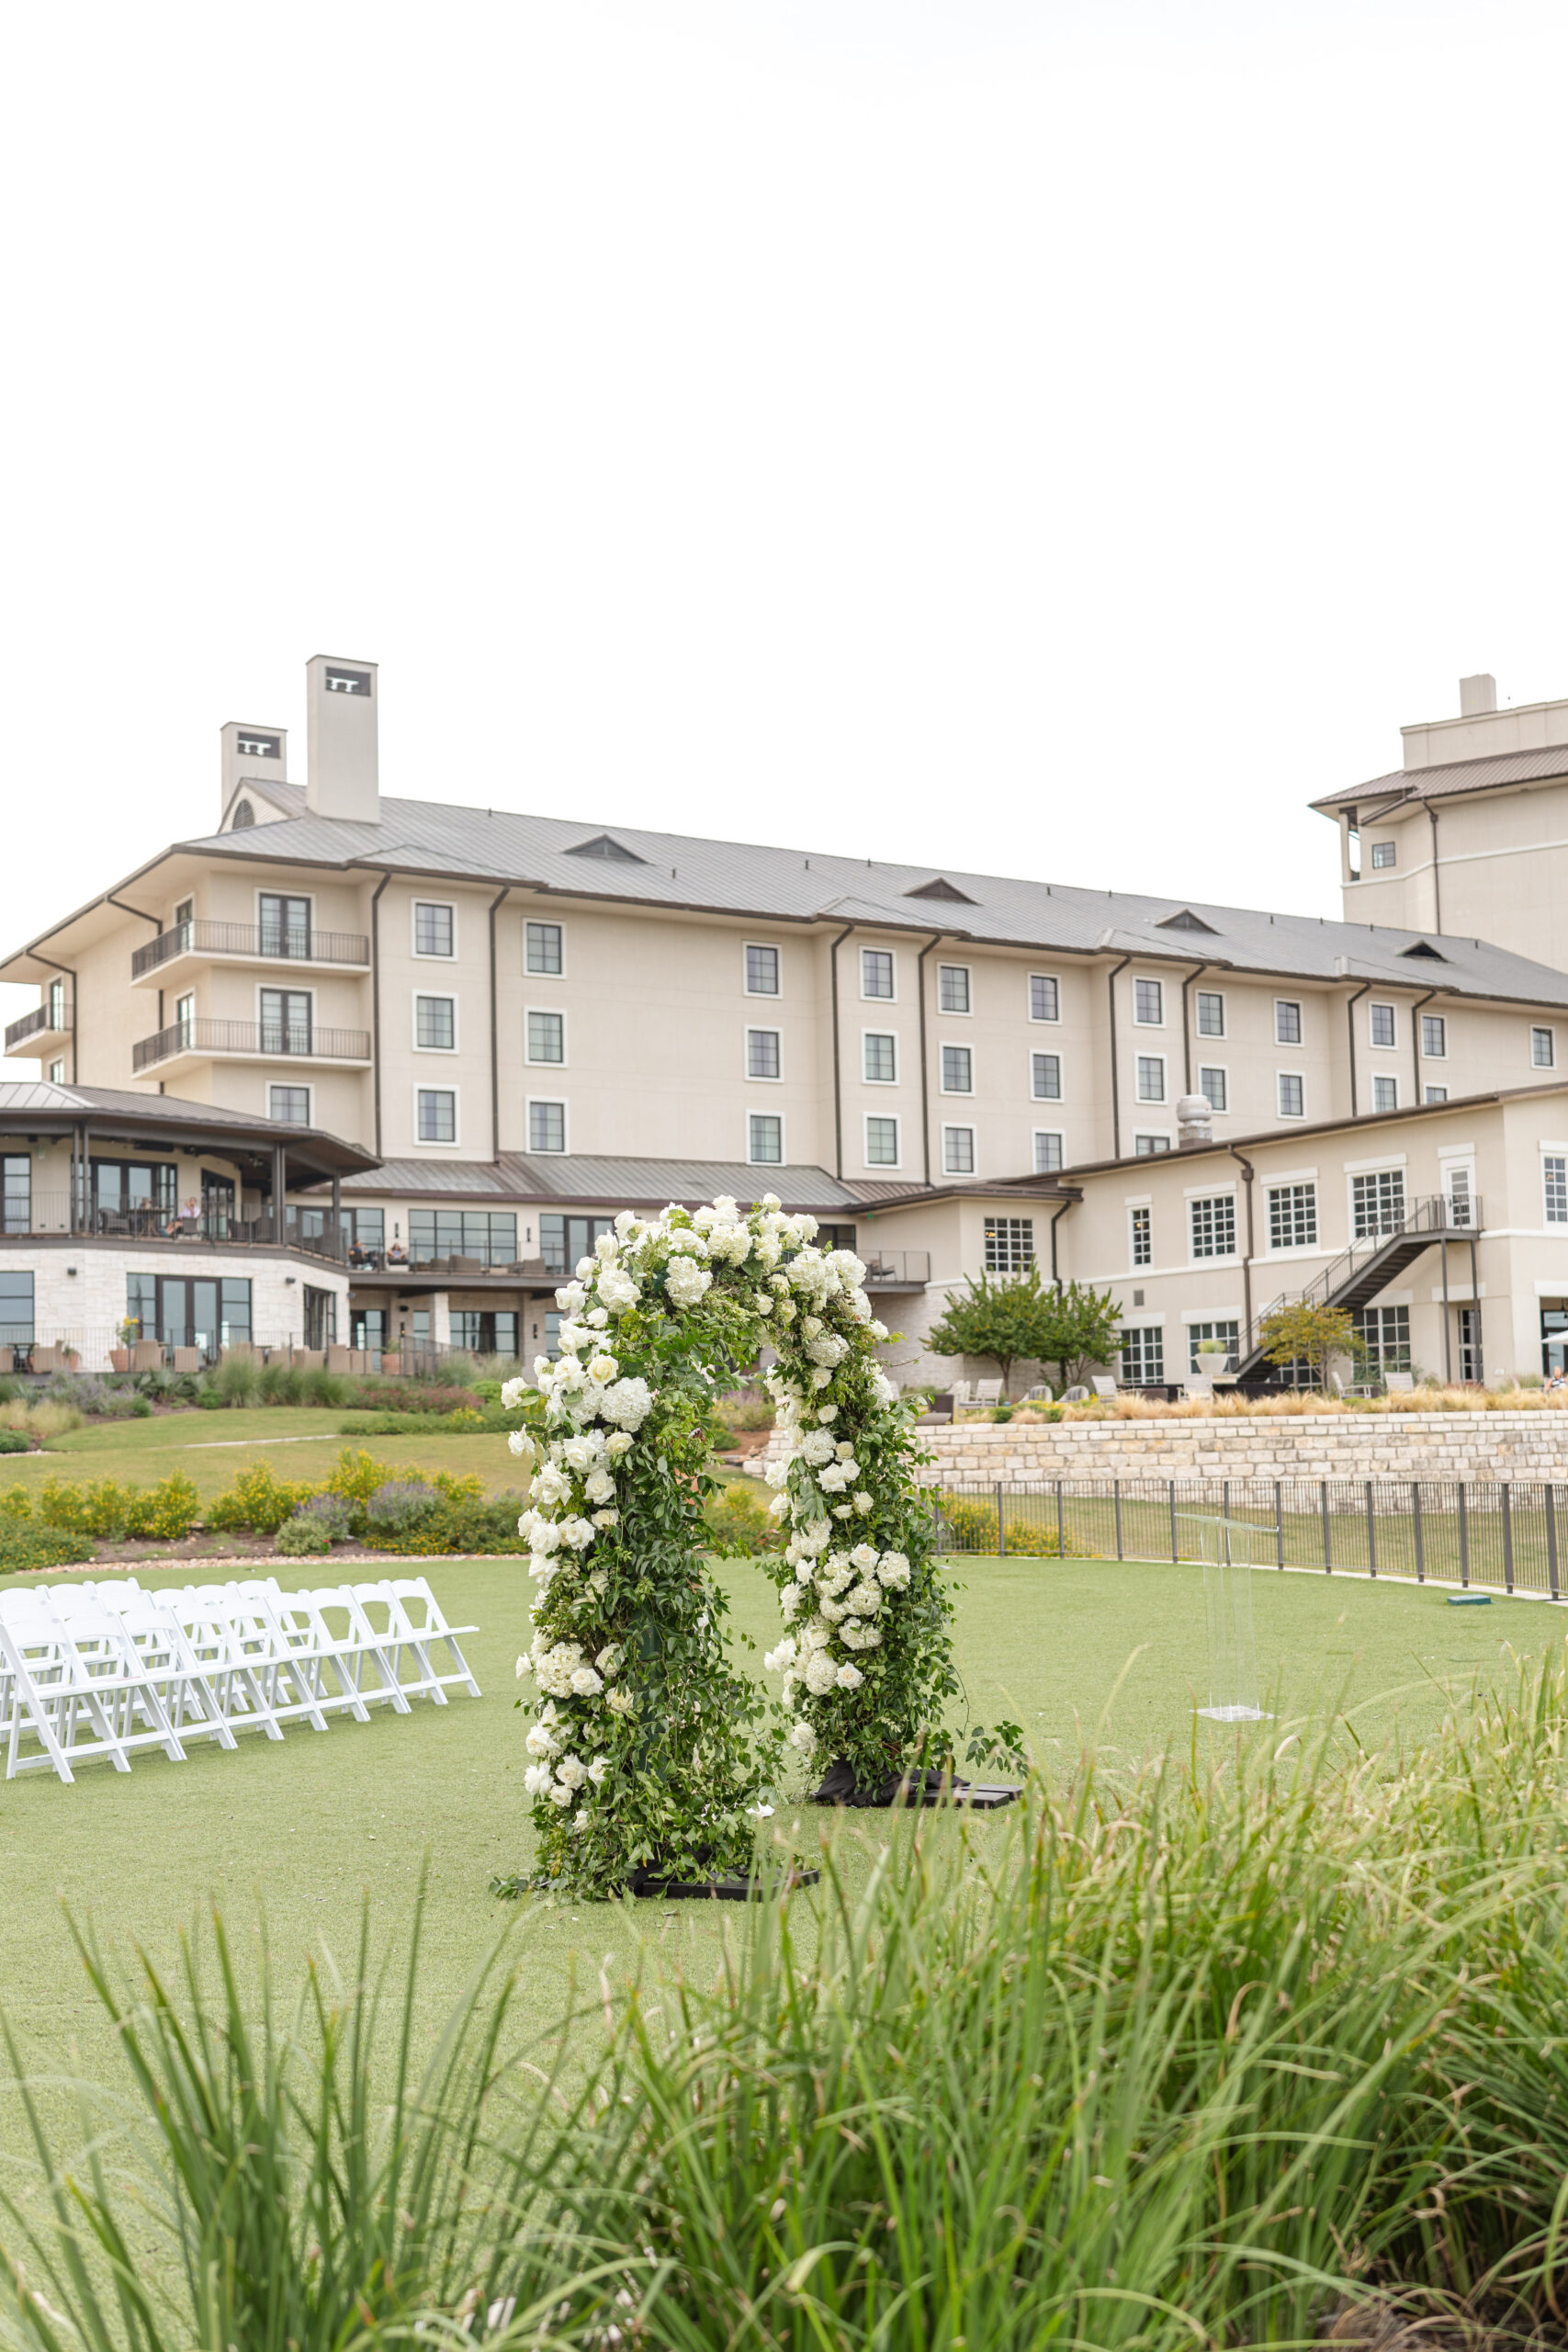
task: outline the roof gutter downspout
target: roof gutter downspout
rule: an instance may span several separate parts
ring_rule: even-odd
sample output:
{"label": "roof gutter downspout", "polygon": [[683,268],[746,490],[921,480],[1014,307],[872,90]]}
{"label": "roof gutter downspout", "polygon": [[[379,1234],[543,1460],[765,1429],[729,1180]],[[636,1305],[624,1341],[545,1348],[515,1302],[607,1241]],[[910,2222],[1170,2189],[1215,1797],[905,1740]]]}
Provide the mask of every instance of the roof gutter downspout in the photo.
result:
{"label": "roof gutter downspout", "polygon": [[1059,1292],[1063,1288],[1058,1264],[1057,1226],[1069,1208],[1077,1204],[1071,1199],[1063,1202],[1052,1216],[1050,1229],[1050,1245],[1051,1276],[1053,1287]]}
{"label": "roof gutter downspout", "polygon": [[371,923],[373,1011],[373,1094],[375,1148],[378,1159],[382,1158],[382,1106],[381,1035],[378,933],[378,900],[392,877],[389,871],[384,871],[370,901]]}
{"label": "roof gutter downspout", "polygon": [[1113,967],[1108,976],[1111,1083],[1111,1094],[1113,1157],[1119,1159],[1122,1155],[1116,1013],[1114,982],[1117,976],[1134,957],[1129,952]]}
{"label": "roof gutter downspout", "polygon": [[1428,801],[1422,799],[1419,803],[1427,814],[1430,825],[1434,901],[1434,928],[1440,935],[1442,929],[1440,897],[1440,880],[1438,864],[1438,823],[1437,812]]}
{"label": "roof gutter downspout", "polygon": [[924,1182],[928,1189],[931,1183],[929,1100],[927,1018],[924,977],[925,959],[946,934],[940,932],[931,937],[919,954],[917,967],[917,988],[919,1017],[923,1170]]}
{"label": "roof gutter downspout", "polygon": [[1434,987],[1416,1000],[1410,1007],[1414,1091],[1413,1102],[1416,1107],[1421,1104],[1423,1097],[1421,1065],[1421,1034],[1418,1017],[1421,1008],[1439,992]]}
{"label": "roof gutter downspout", "polygon": [[510,893],[512,885],[507,884],[491,903],[488,911],[489,952],[490,1047],[491,1093],[492,1159],[498,1161],[500,1154],[499,1060],[498,1030],[496,933],[495,919],[498,909]]}
{"label": "roof gutter downspout", "polygon": [[852,922],[831,941],[829,947],[833,1087],[834,1095],[835,1178],[842,1182],[841,1104],[838,954],[839,947],[857,926]]}
{"label": "roof gutter downspout", "polygon": [[1253,1342],[1252,1266],[1255,1248],[1254,1190],[1256,1172],[1255,1165],[1233,1145],[1225,1147],[1242,1168],[1245,1189],[1246,1213],[1246,1252],[1243,1261],[1244,1289],[1244,1340],[1240,1353],[1247,1353]]}
{"label": "roof gutter downspout", "polygon": [[1192,1093],[1191,1038],[1189,1013],[1189,992],[1191,986],[1210,967],[1206,961],[1198,964],[1182,980],[1181,990],[1183,1038],[1184,1090],[1187,1094]]}
{"label": "roof gutter downspout", "polygon": [[1354,1018],[1354,1007],[1369,991],[1374,983],[1369,979],[1347,1001],[1348,1038],[1350,1091],[1350,1107],[1352,1118],[1359,1116],[1359,1105],[1356,1058],[1356,1042]]}

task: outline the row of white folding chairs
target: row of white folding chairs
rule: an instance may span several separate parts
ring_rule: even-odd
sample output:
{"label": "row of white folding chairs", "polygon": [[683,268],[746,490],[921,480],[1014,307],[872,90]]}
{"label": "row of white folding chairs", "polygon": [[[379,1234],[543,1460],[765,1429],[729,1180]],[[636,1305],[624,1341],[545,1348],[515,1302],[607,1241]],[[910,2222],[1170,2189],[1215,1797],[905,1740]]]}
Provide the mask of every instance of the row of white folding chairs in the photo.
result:
{"label": "row of white folding chairs", "polygon": [[[122,1771],[136,1748],[157,1745],[174,1760],[184,1760],[186,1741],[205,1736],[233,1748],[235,1727],[256,1727],[278,1740],[288,1721],[304,1720],[323,1732],[335,1711],[367,1721],[370,1706],[382,1702],[405,1714],[417,1695],[445,1706],[450,1682],[480,1695],[456,1638],[478,1628],[449,1625],[424,1578],[395,1579],[284,1593],[276,1578],[146,1593],[133,1579],[20,1589],[0,1595],[0,1738],[6,1748],[6,1777],[42,1768],[71,1782],[71,1761],[107,1757]],[[445,1647],[450,1670],[442,1671],[437,1654]]]}

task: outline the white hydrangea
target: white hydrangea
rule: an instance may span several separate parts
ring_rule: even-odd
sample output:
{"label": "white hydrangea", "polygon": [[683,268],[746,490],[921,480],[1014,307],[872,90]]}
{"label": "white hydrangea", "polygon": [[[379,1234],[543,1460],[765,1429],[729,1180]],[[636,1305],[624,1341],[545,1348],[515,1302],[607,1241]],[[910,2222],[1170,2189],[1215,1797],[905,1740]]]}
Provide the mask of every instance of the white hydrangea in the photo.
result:
{"label": "white hydrangea", "polygon": [[835,1443],[829,1430],[818,1428],[806,1430],[801,1437],[798,1451],[798,1458],[804,1459],[809,1466],[819,1467],[833,1460],[835,1455]]}
{"label": "white hydrangea", "polygon": [[[645,1379],[636,1377],[619,1379],[603,1391],[598,1399],[600,1412],[604,1419],[615,1424],[625,1432],[633,1433],[639,1429],[652,1408],[653,1396]],[[616,1457],[626,1450],[626,1445],[617,1446],[615,1439],[611,1437],[607,1451]],[[627,1434],[626,1446],[631,1442]]]}
{"label": "white hydrangea", "polygon": [[712,1284],[712,1273],[684,1256],[671,1259],[667,1275],[667,1295],[677,1307],[691,1309],[698,1305]]}
{"label": "white hydrangea", "polygon": [[605,1266],[599,1278],[598,1294],[607,1310],[617,1317],[639,1303],[641,1295],[640,1286],[624,1268],[618,1265]]}
{"label": "white hydrangea", "polygon": [[901,1589],[908,1587],[910,1579],[910,1565],[906,1555],[897,1551],[888,1551],[882,1555],[876,1566],[876,1574],[883,1586],[890,1589]]}
{"label": "white hydrangea", "polygon": [[814,1363],[823,1366],[837,1366],[850,1351],[848,1340],[837,1333],[825,1331],[808,1340],[806,1352]]}
{"label": "white hydrangea", "polygon": [[874,1615],[881,1606],[882,1589],[874,1580],[862,1580],[846,1596],[846,1605],[855,1615],[863,1617]]}
{"label": "white hydrangea", "polygon": [[803,1679],[808,1691],[815,1696],[823,1697],[835,1687],[839,1673],[830,1656],[824,1650],[813,1650],[805,1662]]}

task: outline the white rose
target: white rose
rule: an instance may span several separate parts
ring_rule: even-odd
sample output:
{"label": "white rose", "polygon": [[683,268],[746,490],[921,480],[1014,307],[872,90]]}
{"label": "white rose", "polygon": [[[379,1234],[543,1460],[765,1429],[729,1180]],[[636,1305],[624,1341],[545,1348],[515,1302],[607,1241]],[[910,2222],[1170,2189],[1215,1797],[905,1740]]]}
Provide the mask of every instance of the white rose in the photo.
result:
{"label": "white rose", "polygon": [[574,1550],[580,1553],[588,1550],[594,1539],[593,1529],[590,1521],[581,1517],[571,1516],[559,1522],[560,1538]]}
{"label": "white rose", "polygon": [[587,1768],[575,1754],[568,1754],[556,1767],[556,1779],[569,1789],[574,1791],[582,1786],[587,1778]]}
{"label": "white rose", "polygon": [[863,1543],[855,1547],[848,1555],[849,1563],[853,1568],[864,1574],[876,1568],[879,1555],[875,1546]]}
{"label": "white rose", "polygon": [[570,1494],[570,1478],[554,1464],[547,1464],[535,1473],[529,1490],[531,1500],[547,1509],[566,1499]]}
{"label": "white rose", "polygon": [[537,1723],[533,1725],[525,1736],[525,1746],[530,1754],[541,1759],[547,1758],[555,1753],[558,1744],[546,1726]]}
{"label": "white rose", "polygon": [[532,1460],[535,1454],[534,1442],[525,1430],[514,1430],[509,1432],[508,1442],[509,1450],[513,1455],[521,1459]]}
{"label": "white rose", "polygon": [[607,1677],[613,1676],[618,1669],[624,1659],[625,1650],[619,1644],[609,1644],[604,1646],[595,1658],[594,1665]]}
{"label": "white rose", "polygon": [[612,1459],[621,1459],[631,1451],[634,1441],[631,1435],[626,1430],[616,1430],[605,1441],[605,1453]]}
{"label": "white rose", "polygon": [[588,1768],[588,1779],[596,1786],[602,1786],[609,1771],[609,1758],[603,1753],[598,1753]]}
{"label": "white rose", "polygon": [[619,1524],[620,1515],[615,1509],[603,1509],[592,1513],[592,1524],[595,1528],[605,1531],[612,1530]]}
{"label": "white rose", "polygon": [[520,1679],[533,1671],[533,1662],[531,1657],[525,1655],[519,1655],[515,1664],[515,1678]]}
{"label": "white rose", "polygon": [[616,1687],[608,1693],[607,1702],[612,1712],[622,1716],[629,1716],[635,1712],[636,1701],[632,1692],[623,1687]]}
{"label": "white rose", "polygon": [[787,1515],[790,1506],[790,1498],[787,1494],[782,1492],[775,1495],[768,1507],[768,1516],[775,1520],[782,1520]]}
{"label": "white rose", "polygon": [[863,1678],[860,1670],[852,1664],[847,1663],[838,1668],[835,1679],[838,1687],[852,1691],[862,1684]]}
{"label": "white rose", "polygon": [[516,1377],[503,1383],[501,1391],[501,1403],[503,1410],[510,1411],[517,1408],[527,1390],[527,1384],[524,1378]]}
{"label": "white rose", "polygon": [[604,1687],[601,1676],[591,1667],[584,1665],[574,1668],[570,1678],[572,1691],[580,1697],[592,1697],[598,1695]]}
{"label": "white rose", "polygon": [[593,1355],[588,1365],[588,1374],[591,1382],[601,1388],[608,1386],[619,1374],[619,1363],[615,1357],[606,1353]]}
{"label": "white rose", "polygon": [[558,1806],[563,1809],[569,1808],[572,1801],[572,1792],[571,1788],[557,1781],[552,1781],[547,1791],[550,1799]]}
{"label": "white rose", "polygon": [[596,1504],[606,1504],[613,1501],[615,1492],[614,1476],[601,1466],[591,1471],[586,1480],[586,1492],[589,1499]]}
{"label": "white rose", "polygon": [[829,1369],[818,1367],[811,1375],[813,1387],[817,1389],[826,1388],[830,1383],[832,1374]]}
{"label": "white rose", "polygon": [[536,1798],[548,1792],[553,1777],[549,1765],[543,1763],[535,1763],[525,1769],[524,1784],[527,1794],[532,1798]]}
{"label": "white rose", "polygon": [[808,1722],[801,1717],[793,1726],[788,1735],[789,1743],[803,1751],[808,1751],[816,1747],[816,1735]]}
{"label": "white rose", "polygon": [[618,1316],[638,1304],[641,1296],[640,1285],[620,1266],[607,1266],[601,1274],[598,1288],[600,1296],[609,1312]]}

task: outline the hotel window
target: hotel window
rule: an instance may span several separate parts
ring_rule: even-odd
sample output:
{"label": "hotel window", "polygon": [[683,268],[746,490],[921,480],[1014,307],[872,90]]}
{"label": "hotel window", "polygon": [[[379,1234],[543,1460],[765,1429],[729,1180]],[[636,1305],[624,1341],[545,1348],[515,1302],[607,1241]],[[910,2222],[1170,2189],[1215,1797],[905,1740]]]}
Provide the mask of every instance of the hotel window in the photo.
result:
{"label": "hotel window", "polygon": [[1037,1175],[1055,1172],[1065,1165],[1065,1139],[1061,1132],[1035,1130],[1033,1134],[1033,1172]]}
{"label": "hotel window", "polygon": [[1211,1066],[1201,1068],[1199,1074],[1199,1091],[1207,1101],[1212,1110],[1217,1113],[1226,1112],[1228,1108],[1228,1083],[1227,1071],[1223,1068]]}
{"label": "hotel window", "polygon": [[547,1274],[565,1276],[572,1272],[584,1258],[593,1255],[596,1242],[603,1234],[613,1230],[613,1221],[607,1217],[571,1216],[547,1212],[539,1218],[539,1243]]}
{"label": "hotel window", "polygon": [[939,1008],[943,1013],[968,1014],[971,1011],[971,977],[969,967],[944,965],[939,967]]}
{"label": "hotel window", "polygon": [[1352,1177],[1352,1238],[1357,1240],[1399,1230],[1404,1220],[1404,1182],[1403,1170],[1396,1170],[1358,1174]]}
{"label": "hotel window", "polygon": [[1206,1340],[1215,1340],[1224,1343],[1227,1350],[1227,1366],[1234,1370],[1238,1351],[1239,1326],[1235,1320],[1200,1322],[1188,1326],[1190,1374],[1197,1375],[1202,1369],[1199,1362],[1198,1350],[1200,1342]]}
{"label": "hotel window", "polygon": [[943,1170],[949,1174],[973,1174],[975,1170],[975,1130],[968,1126],[943,1126]]}
{"label": "hotel window", "polygon": [[1371,865],[1373,869],[1387,869],[1396,866],[1396,845],[1392,840],[1371,843]]}
{"label": "hotel window", "polygon": [[865,1164],[874,1167],[897,1167],[899,1162],[899,1123],[896,1116],[868,1116],[865,1122]]}
{"label": "hotel window", "polygon": [[971,1049],[955,1046],[942,1046],[942,1088],[943,1092],[969,1094],[973,1091],[973,1060]]}
{"label": "hotel window", "polygon": [[1061,1100],[1061,1064],[1059,1056],[1053,1053],[1036,1053],[1032,1056],[1032,1091],[1034,1100]]}
{"label": "hotel window", "polygon": [[1282,1118],[1300,1118],[1304,1116],[1304,1080],[1300,1073],[1280,1073],[1278,1077],[1278,1093],[1279,1115]]}
{"label": "hotel window", "polygon": [[1474,1222],[1473,1208],[1472,1170],[1463,1165],[1451,1167],[1448,1172],[1447,1190],[1450,1219],[1456,1226],[1469,1227]]}
{"label": "hotel window", "polygon": [[1446,1058],[1446,1021],[1444,1017],[1423,1014],[1421,1021],[1422,1052],[1426,1058]]}
{"label": "hotel window", "polygon": [[984,1228],[985,1269],[987,1272],[1017,1273],[1026,1272],[1034,1261],[1033,1219],[1001,1216],[987,1216]]}
{"label": "hotel window", "polygon": [[780,951],[774,946],[749,944],[744,947],[746,993],[777,997],[780,993]]}
{"label": "hotel window", "polygon": [[1197,995],[1197,1028],[1199,1035],[1222,1038],[1225,1034],[1224,1000],[1221,992],[1200,990]]}
{"label": "hotel window", "polygon": [[1137,978],[1134,982],[1134,1022],[1143,1025],[1161,1025],[1163,1022],[1163,984],[1157,979]]}
{"label": "hotel window", "polygon": [[451,1310],[451,1344],[472,1353],[517,1358],[517,1317],[515,1311],[466,1310]]}
{"label": "hotel window", "polygon": [[1395,1007],[1390,1003],[1372,1002],[1369,1007],[1370,1040],[1372,1047],[1393,1048],[1396,1045],[1396,1028]]}
{"label": "hotel window", "polygon": [[1412,1366],[1408,1306],[1373,1306],[1358,1311],[1352,1320],[1365,1350],[1367,1369],[1376,1376],[1391,1371],[1409,1372]]}
{"label": "hotel window", "polygon": [[563,933],[561,925],[528,921],[525,926],[525,969],[530,974],[545,976],[560,976],[563,971]]}
{"label": "hotel window", "polygon": [[[260,929],[260,953],[267,956],[308,958],[311,952],[311,902],[308,897],[263,892],[259,898]],[[176,909],[176,924],[181,920]]]}
{"label": "hotel window", "polygon": [[778,1080],[782,1075],[781,1034],[778,1030],[751,1028],[747,1031],[747,1077],[753,1080]]}
{"label": "hotel window", "polygon": [[[178,997],[175,1005],[175,1025],[181,1033],[181,1043],[187,1046],[193,1044],[196,1017],[196,997],[194,991]],[[265,998],[270,992],[264,991],[263,1013],[265,1022],[267,1011]],[[306,1026],[308,1035],[308,998],[307,1001]]]}
{"label": "hotel window", "polygon": [[864,999],[893,1000],[895,992],[894,973],[894,958],[892,951],[863,949],[862,953],[862,994]]}
{"label": "hotel window", "polygon": [[1146,1204],[1134,1207],[1130,1212],[1131,1247],[1131,1262],[1135,1269],[1152,1264],[1152,1208]]}
{"label": "hotel window", "polygon": [[897,1083],[897,1039],[893,1034],[867,1033],[863,1036],[863,1073],[866,1083]]}
{"label": "hotel window", "polygon": [[269,1118],[279,1123],[308,1125],[310,1121],[309,1087],[275,1084],[269,1087]]}
{"label": "hotel window", "polygon": [[28,1151],[0,1158],[0,1169],[3,1172],[3,1193],[0,1197],[0,1232],[28,1235],[31,1227],[31,1156]]}
{"label": "hotel window", "polygon": [[1135,1157],[1156,1156],[1170,1152],[1171,1141],[1168,1136],[1145,1133],[1134,1134],[1134,1146]]}
{"label": "hotel window", "polygon": [[2,1270],[0,1273],[0,1344],[31,1344],[35,1339],[34,1297],[35,1276],[31,1271]]}
{"label": "hotel window", "polygon": [[415,1043],[418,1049],[450,1051],[456,1048],[456,1003],[452,997],[415,995]]}
{"label": "hotel window", "polygon": [[1554,1031],[1551,1027],[1535,1026],[1530,1031],[1532,1067],[1539,1069],[1552,1069],[1555,1063]]}
{"label": "hotel window", "polygon": [[527,1058],[530,1063],[560,1065],[564,1063],[564,1014],[553,1012],[530,1010],[527,1014]]}
{"label": "hotel window", "polygon": [[1134,1387],[1164,1385],[1163,1330],[1159,1325],[1124,1329],[1122,1336],[1122,1378],[1123,1385]]}
{"label": "hotel window", "polygon": [[1164,1057],[1141,1056],[1136,1058],[1136,1100],[1145,1102],[1163,1102],[1166,1099],[1166,1068]]}
{"label": "hotel window", "polygon": [[1303,1042],[1302,1005],[1298,1001],[1275,1001],[1275,1040],[1277,1044],[1297,1045]]}
{"label": "hotel window", "polygon": [[1568,1224],[1568,1158],[1546,1154],[1543,1158],[1543,1181],[1545,1220],[1548,1224]]}
{"label": "hotel window", "polygon": [[517,1220],[515,1213],[414,1209],[408,1214],[410,1255],[415,1264],[427,1263],[432,1258],[460,1255],[477,1259],[487,1266],[510,1266],[517,1258]]}
{"label": "hotel window", "polygon": [[1317,1209],[1315,1185],[1310,1182],[1270,1188],[1268,1193],[1269,1246],[1273,1250],[1315,1246],[1317,1241]]}
{"label": "hotel window", "polygon": [[566,1149],[566,1104],[560,1102],[530,1100],[527,1106],[528,1148],[531,1153],[548,1154],[563,1154]]}
{"label": "hotel window", "polygon": [[451,958],[455,953],[455,910],[451,904],[416,901],[414,907],[414,952],[419,956]]}
{"label": "hotel window", "polygon": [[778,1114],[750,1114],[748,1125],[749,1159],[755,1164],[779,1165],[783,1163],[783,1120]]}
{"label": "hotel window", "polygon": [[1235,1201],[1233,1193],[1197,1198],[1189,1203],[1192,1258],[1196,1260],[1235,1255]]}
{"label": "hotel window", "polygon": [[65,1081],[65,1061],[62,1058],[51,1062],[48,1067],[48,1074],[50,1081],[62,1086]]}
{"label": "hotel window", "polygon": [[454,1090],[417,1089],[416,1093],[416,1138],[423,1143],[449,1144],[457,1141],[457,1095]]}
{"label": "hotel window", "polygon": [[1391,1113],[1398,1109],[1398,1082],[1396,1078],[1379,1076],[1372,1080],[1373,1108],[1376,1113]]}
{"label": "hotel window", "polygon": [[46,1025],[50,1030],[60,1031],[67,1025],[65,983],[63,978],[57,978],[49,984],[47,994],[48,1012]]}
{"label": "hotel window", "polygon": [[1449,1098],[1449,1089],[1443,1085],[1428,1085],[1424,1090],[1424,1099],[1427,1103],[1431,1104],[1447,1102]]}
{"label": "hotel window", "polygon": [[1060,1018],[1060,1002],[1059,983],[1055,977],[1031,974],[1029,982],[1030,993],[1030,1016],[1032,1021],[1056,1023]]}

